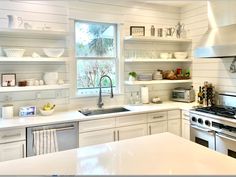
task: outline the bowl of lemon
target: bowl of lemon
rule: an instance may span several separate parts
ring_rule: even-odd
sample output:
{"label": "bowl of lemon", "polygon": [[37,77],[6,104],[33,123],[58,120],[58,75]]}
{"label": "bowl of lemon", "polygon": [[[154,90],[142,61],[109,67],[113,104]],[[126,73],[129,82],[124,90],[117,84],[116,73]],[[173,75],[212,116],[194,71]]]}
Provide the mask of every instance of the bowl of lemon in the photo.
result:
{"label": "bowl of lemon", "polygon": [[41,114],[41,115],[45,116],[49,116],[52,115],[55,109],[55,104],[48,103],[44,105],[43,106],[43,107],[39,109]]}

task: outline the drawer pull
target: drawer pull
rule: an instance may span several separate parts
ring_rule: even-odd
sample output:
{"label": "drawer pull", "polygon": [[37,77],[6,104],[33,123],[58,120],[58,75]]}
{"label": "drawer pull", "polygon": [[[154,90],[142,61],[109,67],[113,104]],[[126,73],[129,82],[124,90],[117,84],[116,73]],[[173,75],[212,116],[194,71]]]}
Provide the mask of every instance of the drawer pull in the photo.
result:
{"label": "drawer pull", "polygon": [[117,132],[118,142],[120,140],[119,133],[119,129]]}
{"label": "drawer pull", "polygon": [[164,118],[164,116],[153,116],[153,119]]}
{"label": "drawer pull", "polygon": [[18,134],[6,135],[2,136],[3,139],[7,138],[11,138],[21,136],[21,133],[16,133]]}
{"label": "drawer pull", "polygon": [[149,135],[151,135],[151,126],[149,126]]}
{"label": "drawer pull", "polygon": [[113,131],[113,140],[116,141],[116,133],[117,132]]}

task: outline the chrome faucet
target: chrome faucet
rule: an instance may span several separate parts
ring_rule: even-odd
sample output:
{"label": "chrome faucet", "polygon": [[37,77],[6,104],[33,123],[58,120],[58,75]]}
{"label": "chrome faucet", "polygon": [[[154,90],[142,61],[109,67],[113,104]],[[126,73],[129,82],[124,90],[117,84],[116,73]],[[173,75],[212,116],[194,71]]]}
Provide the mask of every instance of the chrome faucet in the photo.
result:
{"label": "chrome faucet", "polygon": [[98,103],[97,104],[99,108],[103,108],[101,107],[105,104],[102,102],[102,93],[101,82],[103,78],[107,77],[110,81],[111,93],[110,97],[113,98],[113,93],[112,82],[111,78],[107,75],[103,75],[100,79],[99,84],[99,96]]}

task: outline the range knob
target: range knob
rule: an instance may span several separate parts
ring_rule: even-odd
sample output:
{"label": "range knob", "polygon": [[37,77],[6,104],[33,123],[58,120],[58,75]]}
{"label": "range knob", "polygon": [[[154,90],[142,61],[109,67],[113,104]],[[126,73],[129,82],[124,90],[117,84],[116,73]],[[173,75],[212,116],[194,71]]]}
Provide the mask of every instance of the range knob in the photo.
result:
{"label": "range knob", "polygon": [[198,123],[203,124],[203,120],[199,118],[198,121]]}
{"label": "range knob", "polygon": [[192,121],[195,122],[198,120],[194,117],[192,117]]}
{"label": "range knob", "polygon": [[206,120],[205,123],[205,125],[210,126],[210,124],[211,124],[209,120]]}

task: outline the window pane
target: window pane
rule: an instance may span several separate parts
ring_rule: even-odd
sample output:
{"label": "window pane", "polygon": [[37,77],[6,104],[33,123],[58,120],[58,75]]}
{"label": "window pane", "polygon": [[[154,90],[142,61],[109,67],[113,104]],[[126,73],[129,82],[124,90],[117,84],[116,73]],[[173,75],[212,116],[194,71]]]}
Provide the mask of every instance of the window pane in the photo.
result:
{"label": "window pane", "polygon": [[[110,76],[112,80],[113,87],[117,86],[116,85],[116,77],[115,72],[116,74],[115,60],[77,60],[77,88],[80,89],[85,89],[98,88],[99,86],[99,81],[101,76],[106,75]],[[109,87],[110,83],[108,78],[104,78],[102,81],[102,87]]]}
{"label": "window pane", "polygon": [[75,30],[76,34],[76,56],[79,57],[116,57],[116,43],[115,38],[116,34],[115,29],[115,25],[99,23],[83,22],[76,22]]}

